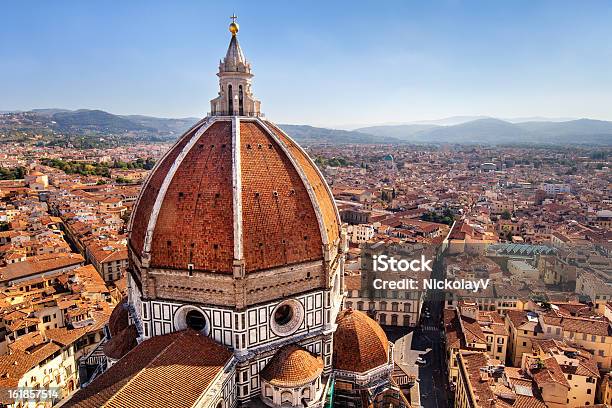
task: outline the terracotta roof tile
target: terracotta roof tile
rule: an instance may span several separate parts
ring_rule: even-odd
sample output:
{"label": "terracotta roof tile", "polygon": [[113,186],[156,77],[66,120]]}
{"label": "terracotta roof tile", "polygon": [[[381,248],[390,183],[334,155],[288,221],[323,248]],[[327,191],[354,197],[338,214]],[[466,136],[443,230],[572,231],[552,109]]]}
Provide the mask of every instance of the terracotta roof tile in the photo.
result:
{"label": "terracotta roof tile", "polygon": [[[297,145],[269,122],[270,134],[260,123],[244,120],[240,124],[240,159],[242,181],[242,240],[245,270],[249,272],[292,264],[323,259],[322,233],[313,203],[299,169],[312,191],[323,220],[323,226],[332,244],[339,236],[340,226],[334,202],[323,179],[313,163]],[[221,119],[211,125],[183,158],[170,183],[159,212],[153,234],[150,267],[186,269],[190,263],[197,270],[231,274],[234,260],[234,238],[233,179],[232,162],[234,147],[232,143],[232,121]],[[159,191],[171,167],[196,130],[187,133],[160,162],[146,183],[135,210],[130,237],[130,247],[141,257],[147,226]]]}
{"label": "terracotta roof tile", "polygon": [[272,138],[256,123],[242,122],[240,127],[241,141],[243,241],[246,270],[251,271],[264,269],[301,262],[322,259],[322,239],[314,209],[306,188],[299,175],[288,158]]}
{"label": "terracotta roof tile", "polygon": [[338,315],[337,322],[338,326],[334,336],[334,344],[333,365],[335,369],[362,373],[385,364],[388,362],[388,358],[389,344],[386,336],[380,325],[365,314],[356,310],[348,309],[343,311]]}
{"label": "terracotta roof tile", "polygon": [[282,387],[292,387],[305,385],[313,381],[322,374],[323,366],[323,362],[321,358],[313,355],[307,350],[295,345],[287,345],[278,350],[274,356],[263,369],[261,373],[261,377],[272,385]]}
{"label": "terracotta roof tile", "polygon": [[81,255],[72,253],[54,253],[29,257],[25,261],[13,264],[0,268],[0,281],[4,281],[52,271],[71,266],[76,266],[85,261]]}
{"label": "terracotta roof tile", "polygon": [[186,156],[174,175],[164,198],[155,227],[151,249],[151,266],[187,269],[188,264],[193,264],[196,270],[215,271],[228,274],[232,272],[233,251],[234,247],[233,224],[232,159],[231,130],[232,126],[230,121],[215,122],[200,138]]}
{"label": "terracotta roof tile", "polygon": [[131,247],[138,255],[142,255],[144,240],[150,215],[162,184],[169,170],[183,148],[189,141],[191,136],[198,130],[194,128],[181,137],[156,166],[155,171],[152,171],[149,177],[141,191],[137,206],[136,206],[132,215],[132,230],[130,236]]}
{"label": "terracotta roof tile", "polygon": [[[60,350],[60,347],[52,342],[49,342],[38,346],[33,350],[27,351],[15,350],[12,354],[0,356],[0,391],[3,391],[7,388],[13,388],[17,386],[19,380],[24,374],[37,365]],[[7,393],[0,392],[3,397]],[[0,401],[3,403],[9,403],[6,401]]]}
{"label": "terracotta roof tile", "polygon": [[340,228],[337,218],[336,210],[333,196],[328,192],[325,181],[320,175],[315,166],[307,155],[302,150],[297,143],[290,138],[274,124],[270,122],[266,122],[279,139],[285,144],[295,160],[301,168],[313,189],[322,213],[330,244],[339,238]]}
{"label": "terracotta roof tile", "polygon": [[550,357],[543,360],[543,367],[531,370],[529,370],[535,382],[540,386],[550,382],[554,382],[563,385],[569,389],[570,387],[558,363],[554,357]]}
{"label": "terracotta roof tile", "polygon": [[167,408],[175,408],[179,399],[181,406],[192,406],[207,389],[215,378],[232,357],[231,352],[208,337],[191,330],[187,330],[161,336],[157,336],[142,342],[87,387],[80,390],[66,403],[65,407],[94,408],[139,408],[144,407]]}

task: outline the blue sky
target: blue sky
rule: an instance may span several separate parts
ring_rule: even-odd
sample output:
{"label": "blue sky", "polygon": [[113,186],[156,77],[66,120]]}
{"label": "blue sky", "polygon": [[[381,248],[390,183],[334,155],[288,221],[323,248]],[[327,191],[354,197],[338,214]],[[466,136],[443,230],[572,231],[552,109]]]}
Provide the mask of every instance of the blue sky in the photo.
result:
{"label": "blue sky", "polygon": [[3,5],[0,21],[0,110],[52,107],[101,109],[120,114],[143,114],[168,117],[204,116],[217,92],[217,65],[229,42],[228,17],[235,12],[241,26],[240,43],[255,72],[254,91],[268,117],[277,122],[336,126],[432,119],[456,115],[489,115],[499,117],[587,117],[612,120],[612,1],[230,1],[226,2],[198,1],[60,1],[10,2]]}

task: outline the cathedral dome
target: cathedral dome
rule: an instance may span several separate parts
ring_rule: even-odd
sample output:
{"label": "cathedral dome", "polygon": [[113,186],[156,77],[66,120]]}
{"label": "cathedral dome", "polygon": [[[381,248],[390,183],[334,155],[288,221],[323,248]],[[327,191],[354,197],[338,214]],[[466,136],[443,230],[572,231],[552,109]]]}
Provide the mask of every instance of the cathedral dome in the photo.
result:
{"label": "cathedral dome", "polygon": [[322,176],[305,152],[275,125],[259,118],[212,116],[201,121],[183,135],[159,162],[146,181],[134,210],[129,243],[131,250],[144,266],[155,268],[188,270],[230,274],[238,261],[242,264],[246,273],[299,263],[324,259],[324,250],[337,244],[339,236],[339,220],[332,196]]}
{"label": "cathedral dome", "polygon": [[211,102],[211,112],[180,137],[156,165],[145,182],[134,207],[128,227],[129,235],[128,243],[131,276],[144,297],[241,307],[333,285],[330,270],[337,266],[341,247],[340,236],[340,218],[330,189],[316,166],[303,149],[277,126],[263,118],[260,112],[260,103],[253,95],[251,85],[253,74],[238,42],[236,31],[232,35],[226,55],[219,65],[219,94]]}
{"label": "cathedral dome", "polygon": [[260,102],[254,98],[251,89],[252,72],[237,39],[238,28],[235,24],[225,58],[219,64],[219,96],[211,101],[211,113],[185,133],[156,165],[145,183],[135,206],[130,224],[129,247],[138,267],[211,273],[243,276],[253,272],[307,262],[332,259],[339,245],[340,221],[331,191],[314,163],[302,149],[278,127],[262,118],[259,110]]}
{"label": "cathedral dome", "polygon": [[351,309],[343,310],[338,316],[337,321],[338,326],[334,336],[333,365],[335,369],[353,372],[362,373],[383,365],[387,364],[389,356],[389,342],[384,332],[379,324],[362,312]]}

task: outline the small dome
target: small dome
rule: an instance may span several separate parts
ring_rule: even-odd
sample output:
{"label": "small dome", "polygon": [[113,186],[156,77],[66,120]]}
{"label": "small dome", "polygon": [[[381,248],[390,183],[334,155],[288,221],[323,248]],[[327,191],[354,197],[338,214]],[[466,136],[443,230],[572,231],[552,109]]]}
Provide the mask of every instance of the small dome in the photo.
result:
{"label": "small dome", "polygon": [[350,309],[342,311],[338,316],[337,321],[338,326],[334,336],[334,344],[333,365],[335,369],[361,373],[365,372],[388,363],[388,359],[389,343],[386,335],[379,324],[362,312]]}
{"label": "small dome", "polygon": [[103,351],[106,356],[112,359],[118,360],[121,358],[138,345],[138,333],[136,327],[132,324],[113,336],[109,341],[104,344]]}
{"label": "small dome", "polygon": [[129,322],[128,319],[128,312],[126,307],[127,303],[127,295],[115,307],[110,315],[108,325],[112,337],[116,335],[123,330],[128,327]]}
{"label": "small dome", "polygon": [[261,372],[261,377],[273,386],[286,387],[296,387],[305,385],[311,383],[319,377],[323,370],[323,362],[321,358],[313,355],[307,350],[295,345],[289,345],[281,348],[268,363]]}

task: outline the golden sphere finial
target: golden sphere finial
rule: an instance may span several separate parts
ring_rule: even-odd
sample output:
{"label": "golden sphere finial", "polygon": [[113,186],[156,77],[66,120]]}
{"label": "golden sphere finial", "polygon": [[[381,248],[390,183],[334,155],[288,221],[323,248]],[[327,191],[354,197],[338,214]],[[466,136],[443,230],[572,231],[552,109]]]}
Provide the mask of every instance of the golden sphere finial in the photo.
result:
{"label": "golden sphere finial", "polygon": [[237,17],[234,13],[230,18],[232,19],[232,23],[230,23],[229,28],[229,30],[232,34],[234,36],[238,33],[239,29],[239,25],[236,22]]}

